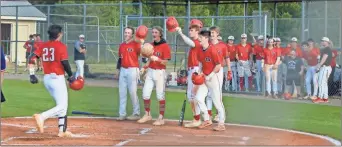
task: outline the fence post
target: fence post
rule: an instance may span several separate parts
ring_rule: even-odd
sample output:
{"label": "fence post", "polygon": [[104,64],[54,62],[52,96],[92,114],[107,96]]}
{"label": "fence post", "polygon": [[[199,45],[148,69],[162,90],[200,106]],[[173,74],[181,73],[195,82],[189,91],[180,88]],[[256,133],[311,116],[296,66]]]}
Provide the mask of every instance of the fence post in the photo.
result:
{"label": "fence post", "polygon": [[327,15],[328,11],[327,13],[328,9],[327,11],[328,7],[327,4],[327,0],[325,0],[324,3],[325,6],[324,11],[325,9],[324,14],[325,14],[324,17],[324,36],[325,36],[329,35],[327,34],[328,20],[328,13]]}
{"label": "fence post", "polygon": [[139,21],[139,25],[142,25],[143,23],[143,21],[141,17],[143,16],[142,7],[142,3],[143,2],[139,1],[139,17],[140,17]]}
{"label": "fence post", "polygon": [[18,6],[16,6],[16,35],[15,50],[15,73],[17,73],[18,67],[17,68],[18,64]]}
{"label": "fence post", "polygon": [[[268,15],[264,14],[264,30],[263,34],[266,39],[267,31],[267,16]],[[265,90],[266,92],[266,81],[265,74],[263,74],[262,90],[263,95],[265,96],[266,95]],[[265,49],[266,46],[266,42],[267,42],[265,38],[264,45],[263,45]],[[261,15],[260,17],[262,17]]]}
{"label": "fence post", "polygon": [[47,12],[48,10],[47,15],[47,24],[48,26],[46,27],[49,27],[51,22],[51,20],[50,16],[51,18],[50,14],[50,10],[51,6],[49,5],[48,4],[48,8]]}
{"label": "fence post", "polygon": [[[263,33],[262,32],[262,4],[261,0],[258,1],[259,7],[259,17],[260,15],[259,20],[259,34]],[[266,37],[265,35],[264,37]]]}
{"label": "fence post", "polygon": [[98,50],[97,48],[98,52],[98,63],[100,63],[100,28],[99,19],[96,15],[97,21],[97,25],[98,23],[97,28],[97,39],[98,37],[97,42],[97,46]]}
{"label": "fence post", "polygon": [[[119,16],[120,28],[120,37],[121,35],[120,39],[121,38],[120,42],[123,42],[123,33],[122,35],[123,30],[123,26],[121,25],[123,25],[122,20],[122,14],[123,10],[122,5],[122,1],[120,1],[119,6],[120,6],[119,11],[120,11],[119,14],[120,18]],[[127,24],[127,19],[126,22]]]}
{"label": "fence post", "polygon": [[301,10],[302,8],[301,21],[302,24],[301,29],[302,27],[301,32],[301,41],[304,41],[305,40],[305,36],[304,32],[305,28],[305,3],[303,0],[301,4],[302,5]]}
{"label": "fence post", "polygon": [[83,4],[83,35],[86,35],[86,14],[87,16],[86,9],[86,4]]}

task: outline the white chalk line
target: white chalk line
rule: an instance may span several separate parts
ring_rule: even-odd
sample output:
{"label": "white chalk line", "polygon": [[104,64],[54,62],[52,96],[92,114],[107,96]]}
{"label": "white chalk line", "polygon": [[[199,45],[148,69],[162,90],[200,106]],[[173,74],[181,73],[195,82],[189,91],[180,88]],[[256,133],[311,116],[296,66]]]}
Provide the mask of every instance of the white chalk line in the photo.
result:
{"label": "white chalk line", "polygon": [[[337,146],[341,146],[341,142],[328,136],[326,136],[310,133],[299,131],[291,130],[287,129],[273,128],[274,127],[258,126],[250,125],[238,124],[224,123],[227,125],[234,126],[245,127],[249,127],[263,129],[267,129],[271,130],[282,131],[287,132],[294,133],[311,136],[313,137],[317,137],[328,141],[336,145]],[[69,118],[89,119],[117,119],[117,117],[94,117],[76,116],[70,116]],[[32,118],[31,116],[27,117],[12,117],[15,118],[19,118],[23,119]],[[178,122],[178,120],[165,119],[165,120],[174,122]],[[186,122],[191,122],[189,121],[183,121]]]}
{"label": "white chalk line", "polygon": [[[214,141],[212,142],[208,141],[210,142],[203,141],[197,142],[199,141],[195,142],[197,141],[190,141],[188,140],[183,142],[186,142],[184,143],[195,144],[201,143],[206,144],[228,144],[226,143],[231,144],[236,144],[245,145],[245,142],[239,141],[235,142],[231,141]],[[154,140],[138,139],[140,140],[136,140],[136,142],[145,142],[164,143],[165,145],[165,141],[159,140]],[[177,143],[179,143],[182,141],[178,140]]]}
{"label": "white chalk line", "polygon": [[[145,135],[146,134],[152,130],[152,128],[143,128],[139,133],[139,134],[136,135],[138,136]],[[132,141],[134,141],[134,139],[129,139],[122,141],[115,145],[116,146],[122,146]]]}

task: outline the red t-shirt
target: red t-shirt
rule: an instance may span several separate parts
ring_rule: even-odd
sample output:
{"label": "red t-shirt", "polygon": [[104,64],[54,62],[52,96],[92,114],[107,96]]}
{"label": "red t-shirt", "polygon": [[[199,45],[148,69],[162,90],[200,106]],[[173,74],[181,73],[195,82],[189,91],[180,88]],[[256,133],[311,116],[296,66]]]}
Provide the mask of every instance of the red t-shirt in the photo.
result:
{"label": "red t-shirt", "polygon": [[249,60],[249,57],[252,52],[252,48],[251,44],[247,44],[244,46],[243,47],[241,43],[236,46],[236,50],[237,52],[236,51],[238,58],[239,56],[239,60],[241,60],[245,61]]}
{"label": "red t-shirt", "polygon": [[235,62],[236,56],[236,49],[235,45],[231,45],[227,44],[228,56],[229,54],[230,61]]}
{"label": "red t-shirt", "polygon": [[211,45],[205,50],[201,49],[198,53],[198,58],[199,60],[202,64],[202,70],[205,75],[208,75],[212,72],[216,65],[220,64],[220,61],[218,53],[216,49],[216,48]]}
{"label": "red t-shirt", "polygon": [[263,49],[264,63],[264,64],[268,64],[271,65],[276,63],[277,57],[279,57],[279,54],[277,49],[275,48],[271,49],[265,48]]}
{"label": "red t-shirt", "polygon": [[[291,51],[292,48],[290,47],[286,47],[288,48],[284,48],[282,51],[282,55],[285,56],[289,55]],[[296,50],[296,56],[300,58],[304,57],[303,56],[303,54],[301,48],[297,47]]]}
{"label": "red t-shirt", "polygon": [[121,59],[121,66],[125,68],[134,67],[139,67],[139,62],[138,58],[140,53],[141,48],[141,44],[134,41],[132,41],[128,43],[125,42],[120,45],[118,54]]}
{"label": "red t-shirt", "polygon": [[338,50],[334,49],[332,51],[332,57],[333,55],[331,62],[330,66],[331,64],[331,67],[336,67],[336,58],[338,54],[337,55],[337,51]]}
{"label": "red t-shirt", "polygon": [[27,53],[30,53],[31,51],[31,43],[30,45],[31,40],[29,40],[25,42],[24,46],[26,50]]}
{"label": "red t-shirt", "polygon": [[253,49],[254,48],[253,52],[255,52],[252,54],[256,55],[256,60],[262,60],[263,58],[262,54],[263,52],[263,46],[261,46],[258,44],[254,45]]}
{"label": "red t-shirt", "polygon": [[193,40],[195,44],[195,47],[191,48],[189,52],[188,59],[188,68],[195,67],[195,66],[199,66],[199,62],[197,58],[198,51],[201,50],[201,46],[199,40]]}
{"label": "red t-shirt", "polygon": [[65,74],[64,67],[61,62],[61,61],[66,60],[68,60],[68,55],[67,46],[61,42],[59,41],[48,41],[44,43],[42,43],[42,44],[39,48],[34,51],[34,54],[41,58],[42,60],[42,65],[44,70],[44,74],[48,74],[55,73],[58,75],[63,75]]}
{"label": "red t-shirt", "polygon": [[308,65],[312,66],[316,66],[318,64],[318,60],[317,57],[320,56],[320,50],[318,48],[314,48],[309,51],[304,51],[303,56],[305,60],[307,60]]}
{"label": "red t-shirt", "polygon": [[226,44],[221,41],[222,42],[219,42],[216,44],[212,46],[217,50],[219,58],[220,63],[222,66],[226,65],[225,63],[225,59],[228,58],[229,58],[227,50],[228,50]]}
{"label": "red t-shirt", "polygon": [[[152,43],[151,43],[154,48],[154,50],[153,55],[158,57],[163,60],[170,60],[171,58],[171,50],[168,44],[167,43],[157,44],[159,45],[154,45],[153,41]],[[166,65],[161,64],[159,61],[151,61],[149,64],[149,68],[156,69],[166,69]]]}

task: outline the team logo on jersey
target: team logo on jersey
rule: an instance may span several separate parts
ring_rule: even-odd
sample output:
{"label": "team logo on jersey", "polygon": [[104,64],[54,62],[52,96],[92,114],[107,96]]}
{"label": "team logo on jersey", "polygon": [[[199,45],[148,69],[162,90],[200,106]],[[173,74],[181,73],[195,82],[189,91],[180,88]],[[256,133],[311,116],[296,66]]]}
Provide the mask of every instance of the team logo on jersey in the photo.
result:
{"label": "team logo on jersey", "polygon": [[161,53],[160,52],[156,52],[156,56],[160,57]]}
{"label": "team logo on jersey", "polygon": [[129,52],[132,52],[134,50],[131,48],[127,48],[128,53]]}
{"label": "team logo on jersey", "polygon": [[212,61],[211,60],[211,58],[207,57],[205,57],[205,61],[208,62]]}

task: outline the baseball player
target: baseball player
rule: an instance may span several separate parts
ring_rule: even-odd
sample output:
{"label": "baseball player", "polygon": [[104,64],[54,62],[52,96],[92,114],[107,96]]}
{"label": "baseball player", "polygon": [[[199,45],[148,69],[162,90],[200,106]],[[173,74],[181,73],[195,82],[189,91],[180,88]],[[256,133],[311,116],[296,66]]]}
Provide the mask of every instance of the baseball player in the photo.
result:
{"label": "baseball player", "polygon": [[31,43],[33,40],[33,35],[29,35],[29,40],[27,40],[23,46],[24,49],[26,49],[26,53],[25,58],[26,58],[25,71],[28,69],[28,61],[29,63],[28,56],[30,55],[31,49]]}
{"label": "baseball player", "polygon": [[[49,41],[45,42],[42,46],[33,52],[29,57],[30,60],[34,60],[36,58],[42,58],[42,61],[44,73],[44,84],[46,88],[50,94],[54,99],[56,103],[56,106],[40,114],[34,114],[33,117],[36,122],[38,130],[42,133],[44,132],[44,121],[49,118],[53,117],[58,116],[59,131],[58,136],[61,137],[71,137],[72,133],[67,130],[67,120],[68,96],[68,92],[64,76],[65,72],[67,73],[69,78],[67,80],[71,83],[76,79],[72,76],[72,72],[68,61],[68,57],[67,46],[60,41],[62,37],[62,27],[58,25],[51,25],[48,31]],[[38,79],[35,75],[34,70],[30,69],[30,83],[34,84],[38,83]]]}
{"label": "baseball player", "polygon": [[199,62],[197,56],[198,53],[201,49],[202,48],[198,39],[198,34],[200,30],[200,26],[194,24],[189,27],[189,34],[190,38],[189,38],[183,34],[181,28],[177,27],[176,29],[177,33],[181,36],[184,42],[191,47],[191,48],[188,55],[188,68],[187,97],[191,107],[193,113],[194,119],[193,121],[184,125],[184,126],[189,128],[192,127],[197,127],[201,125],[200,115],[200,111],[198,106],[195,102],[196,91],[195,90],[195,86],[192,82],[191,75],[195,72],[199,72]]}
{"label": "baseball player", "polygon": [[4,77],[4,73],[6,69],[6,63],[4,51],[2,46],[1,45],[0,43],[0,54],[1,52],[0,61],[1,62],[0,69],[1,67],[0,71],[1,70],[0,72],[1,76],[0,74],[1,84],[0,82],[1,86],[1,103],[6,101],[6,100],[3,94],[2,89]]}
{"label": "baseball player", "polygon": [[[35,34],[36,38],[35,36],[35,42],[34,42],[38,47],[39,48],[43,43],[43,42],[40,37],[40,34]],[[39,72],[37,71],[42,71],[42,59],[38,59],[37,62],[38,60],[37,65],[37,70],[35,71]]]}
{"label": "baseball player", "polygon": [[318,76],[318,85],[319,83],[318,89],[319,93],[317,98],[312,100],[314,103],[329,102],[328,99],[328,79],[330,75],[331,71],[332,50],[330,46],[330,39],[326,37],[323,37],[321,41],[321,45],[322,47],[320,57],[321,55],[321,59],[320,61],[316,66],[316,70],[319,71]]}
{"label": "baseball player", "polygon": [[[307,65],[305,79],[306,93],[308,94],[303,98],[306,99],[307,99],[311,97],[312,96],[311,83],[311,82],[313,83],[314,91],[313,95],[317,95],[318,87],[318,76],[316,72],[316,65],[317,65],[320,58],[320,51],[319,49],[314,47],[313,44],[314,43],[312,39],[309,39],[308,42],[304,42],[302,43],[302,47],[304,51],[303,56],[307,63]],[[308,43],[309,41],[310,43],[310,44]]]}
{"label": "baseball player", "polygon": [[[263,74],[262,71],[262,62],[261,62],[263,58],[262,55],[264,48],[264,36],[259,34],[257,42],[256,40],[255,42],[258,44],[254,44],[253,49],[254,47],[253,54],[255,55],[256,65],[257,72],[256,73],[256,83],[257,91],[259,92],[261,91],[260,86],[261,86],[260,82]],[[254,37],[253,35],[253,39],[255,40]]]}
{"label": "baseball player", "polygon": [[273,40],[275,41],[275,45],[274,47],[278,50],[278,54],[280,54],[280,62],[278,68],[277,81],[277,85],[278,95],[282,95],[285,88],[284,87],[286,86],[283,86],[285,82],[286,78],[285,80],[286,70],[287,72],[286,65],[281,61],[284,59],[282,54],[283,50],[283,48],[281,46],[281,39],[278,37],[277,37]]}
{"label": "baseball player", "polygon": [[[227,46],[225,43],[219,40],[220,30],[220,28],[216,26],[213,26],[209,28],[211,36],[210,35],[211,45],[217,50],[221,66],[221,68],[218,74],[219,78],[219,85],[220,93],[222,93],[223,79],[224,78],[223,71],[223,67],[226,66],[227,66],[227,74],[230,77],[226,76],[227,78],[225,79],[231,79],[231,72],[230,61]],[[210,90],[206,100],[206,103],[208,110],[209,115],[212,116],[212,108],[213,100],[210,92],[213,92],[211,91]],[[219,117],[220,116],[216,115],[213,120],[214,122],[218,122],[219,121]]]}
{"label": "baseball player", "polygon": [[[118,120],[126,120],[124,119],[133,120],[138,120],[140,117],[140,107],[138,98],[137,93],[137,87],[139,76],[140,78],[139,71],[139,59],[141,44],[133,40],[134,28],[130,27],[126,27],[124,30],[124,37],[125,41],[119,46],[119,50],[118,54],[119,58],[117,63],[117,67],[119,78],[119,94],[120,102],[119,115]],[[127,89],[128,89],[132,103],[133,107],[133,113],[130,117],[129,115],[126,119],[127,94]]]}
{"label": "baseball player", "polygon": [[138,123],[144,123],[153,119],[150,112],[150,97],[154,86],[156,86],[156,90],[157,98],[159,102],[159,116],[157,120],[152,124],[159,126],[164,125],[165,99],[165,92],[166,74],[166,70],[165,72],[167,62],[171,59],[171,51],[170,47],[162,36],[163,31],[161,27],[157,26],[152,28],[152,35],[154,42],[150,43],[153,45],[154,49],[153,55],[149,59],[145,66],[142,68],[141,72],[145,72],[147,70],[145,82],[143,88],[143,95],[145,111],[145,115],[140,119],[139,118]]}
{"label": "baseball player", "polygon": [[[287,71],[286,80],[286,85],[284,93],[284,97],[287,99],[288,99],[287,95],[292,95],[290,94],[289,93],[291,88],[294,82],[297,91],[299,91],[301,90],[300,83],[300,76],[303,75],[304,69],[303,63],[302,59],[297,57],[297,54],[295,50],[291,50],[293,51],[290,51],[289,56],[285,56],[283,62],[285,64],[286,64]],[[298,94],[297,96],[299,97]]]}
{"label": "baseball player", "polygon": [[218,54],[217,49],[213,45],[209,45],[210,31],[202,30],[199,37],[200,43],[202,46],[202,50],[198,54],[198,58],[202,66],[201,72],[205,77],[205,84],[199,85],[196,96],[197,104],[198,104],[203,115],[204,122],[198,128],[204,128],[213,124],[208,113],[208,109],[205,103],[205,98],[210,92],[210,97],[212,97],[215,106],[218,112],[219,117],[219,121],[218,126],[212,128],[217,131],[221,131],[225,130],[224,121],[225,123],[225,112],[224,107],[222,101],[222,93],[221,88],[218,88],[218,85],[220,85],[220,77],[221,65],[221,61]]}
{"label": "baseball player", "polygon": [[[238,90],[237,85],[237,72],[236,53],[236,49],[234,43],[234,36],[229,36],[228,39],[227,44],[227,48],[229,56],[230,61],[230,65],[232,73],[233,77],[232,75],[232,81],[231,79],[232,85],[232,91],[236,91]],[[229,85],[230,80],[228,80],[227,84]],[[227,87],[226,91],[228,88],[228,86],[224,86]]]}
{"label": "baseball player", "polygon": [[282,55],[286,56],[289,55],[290,55],[291,50],[295,50],[296,52],[296,56],[300,58],[304,57],[303,56],[302,50],[301,49],[297,42],[298,42],[298,39],[296,37],[292,37],[291,40],[291,42],[286,49],[285,47],[283,51],[282,49]]}
{"label": "baseball player", "polygon": [[[245,91],[249,91],[248,90],[249,85],[252,85],[252,75],[251,70],[252,56],[252,48],[251,44],[247,43],[247,36],[246,34],[242,34],[241,37],[241,43],[236,46],[236,57],[238,61],[238,73],[240,80],[240,89],[242,92],[243,88],[244,87],[245,87]],[[243,81],[245,82],[245,86],[243,86]]]}
{"label": "baseball player", "polygon": [[86,49],[84,41],[85,36],[82,34],[80,35],[79,36],[79,40],[75,41],[74,50],[74,58],[76,65],[77,69],[76,74],[75,76],[77,77],[79,76],[84,77],[84,65]]}
{"label": "baseball player", "polygon": [[[280,52],[275,48],[274,47],[274,39],[268,39],[267,44],[267,48],[263,49],[263,55],[260,55],[264,58],[262,61],[262,66],[264,69],[265,76],[266,82],[266,89],[268,96],[266,97],[270,98],[272,94],[271,93],[271,86],[272,88],[273,96],[273,98],[278,98],[277,95],[278,94],[277,87],[277,75],[278,71],[277,70],[280,60]],[[272,86],[271,85],[271,80],[272,82]]]}
{"label": "baseball player", "polygon": [[[39,47],[37,43],[36,42],[37,39],[36,34],[33,34],[33,39],[30,41],[28,46],[30,46],[30,54],[34,53],[35,50],[39,49]],[[37,65],[40,61],[39,61],[40,59],[39,58],[37,59],[32,60],[28,59],[29,64],[28,65],[29,71],[31,70],[35,70],[34,67],[35,69],[35,64],[34,66],[33,62],[37,62]],[[39,71],[39,67],[38,65],[36,66],[37,68],[36,72],[37,71]]]}

